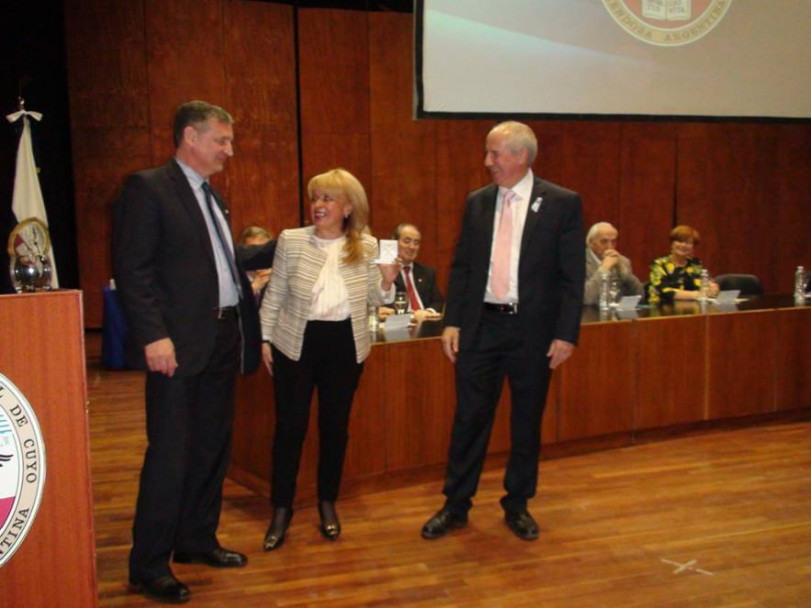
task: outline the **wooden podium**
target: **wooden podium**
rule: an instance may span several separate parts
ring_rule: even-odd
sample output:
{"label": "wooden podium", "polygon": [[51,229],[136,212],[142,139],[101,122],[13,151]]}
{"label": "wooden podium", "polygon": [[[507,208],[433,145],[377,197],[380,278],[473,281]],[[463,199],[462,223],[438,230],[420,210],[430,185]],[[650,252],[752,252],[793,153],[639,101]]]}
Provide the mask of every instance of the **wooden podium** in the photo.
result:
{"label": "wooden podium", "polygon": [[80,291],[65,290],[45,293],[0,296],[0,370],[26,397],[38,419],[45,447],[46,475],[39,511],[22,543],[0,569],[0,586],[3,605],[20,607],[71,606],[93,607],[98,606],[89,459],[89,442],[82,299]]}

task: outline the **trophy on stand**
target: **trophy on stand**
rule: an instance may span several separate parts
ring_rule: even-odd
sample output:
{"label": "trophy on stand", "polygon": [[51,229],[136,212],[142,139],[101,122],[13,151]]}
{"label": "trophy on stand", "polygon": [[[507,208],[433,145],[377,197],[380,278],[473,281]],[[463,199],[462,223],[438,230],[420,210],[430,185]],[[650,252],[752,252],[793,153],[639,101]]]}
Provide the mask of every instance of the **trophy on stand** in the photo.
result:
{"label": "trophy on stand", "polygon": [[33,292],[37,290],[51,290],[52,268],[51,262],[48,256],[51,247],[48,229],[42,221],[36,218],[30,218],[18,224],[11,232],[8,242],[8,252],[10,260],[10,273],[12,282],[17,292]]}

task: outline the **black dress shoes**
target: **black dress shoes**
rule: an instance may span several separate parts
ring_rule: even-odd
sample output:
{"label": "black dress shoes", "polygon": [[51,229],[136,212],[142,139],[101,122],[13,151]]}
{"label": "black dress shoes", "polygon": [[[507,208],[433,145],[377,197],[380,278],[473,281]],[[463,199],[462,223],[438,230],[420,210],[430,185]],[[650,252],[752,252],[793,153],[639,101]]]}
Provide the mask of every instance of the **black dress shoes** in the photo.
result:
{"label": "black dress shoes", "polygon": [[266,533],[263,544],[263,550],[267,552],[279,548],[283,543],[285,535],[293,515],[293,509],[286,507],[275,507],[271,522]]}
{"label": "black dress shoes", "polygon": [[320,530],[323,536],[328,539],[334,541],[340,536],[341,530],[341,526],[335,508],[335,503],[331,501],[320,501],[318,507],[321,520]]}
{"label": "black dress shoes", "polygon": [[174,562],[183,564],[194,563],[201,563],[212,567],[223,568],[242,567],[246,565],[248,560],[246,555],[237,552],[224,549],[220,547],[208,551],[198,552],[175,552],[173,559]]}
{"label": "black dress shoes", "polygon": [[130,578],[130,587],[132,591],[141,593],[147,597],[165,603],[170,603],[179,604],[188,602],[191,596],[190,590],[187,586],[176,579],[171,573],[160,577],[145,579],[138,579]]}
{"label": "black dress shoes", "polygon": [[525,509],[505,512],[505,521],[507,525],[517,537],[523,540],[536,540],[539,536],[539,527],[537,523],[527,510]]}
{"label": "black dress shoes", "polygon": [[434,539],[442,537],[452,530],[465,527],[468,521],[467,513],[457,513],[445,508],[439,511],[423,526],[421,534],[424,539]]}

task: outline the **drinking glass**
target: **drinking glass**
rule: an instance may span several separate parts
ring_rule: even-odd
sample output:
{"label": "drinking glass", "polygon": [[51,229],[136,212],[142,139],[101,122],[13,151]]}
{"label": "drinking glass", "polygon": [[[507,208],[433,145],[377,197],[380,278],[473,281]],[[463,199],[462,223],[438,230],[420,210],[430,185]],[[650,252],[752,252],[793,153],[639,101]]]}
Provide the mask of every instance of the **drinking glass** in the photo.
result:
{"label": "drinking glass", "polygon": [[394,307],[396,314],[400,315],[407,313],[408,303],[406,292],[402,291],[397,291],[394,302]]}

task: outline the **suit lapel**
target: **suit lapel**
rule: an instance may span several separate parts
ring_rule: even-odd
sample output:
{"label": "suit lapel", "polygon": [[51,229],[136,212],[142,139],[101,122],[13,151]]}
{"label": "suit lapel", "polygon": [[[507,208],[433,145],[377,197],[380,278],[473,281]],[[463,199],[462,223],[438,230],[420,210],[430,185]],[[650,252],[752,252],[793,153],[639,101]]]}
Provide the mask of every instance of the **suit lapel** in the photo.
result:
{"label": "suit lapel", "polygon": [[482,236],[481,244],[476,249],[480,258],[480,265],[482,263],[486,273],[489,267],[494,236],[494,223],[498,193],[498,186],[492,183],[482,194],[482,202],[478,214],[479,229]]}
{"label": "suit lapel", "polygon": [[169,164],[169,173],[178,198],[185,209],[194,225],[202,245],[208,256],[212,264],[216,264],[210,236],[206,222],[201,211],[200,206],[188,180],[179,165],[173,159]]}
{"label": "suit lapel", "polygon": [[539,178],[535,178],[532,191],[530,198],[522,236],[521,247],[521,255],[523,256],[530,241],[533,232],[541,220],[543,209],[544,197],[546,194],[546,189]]}

